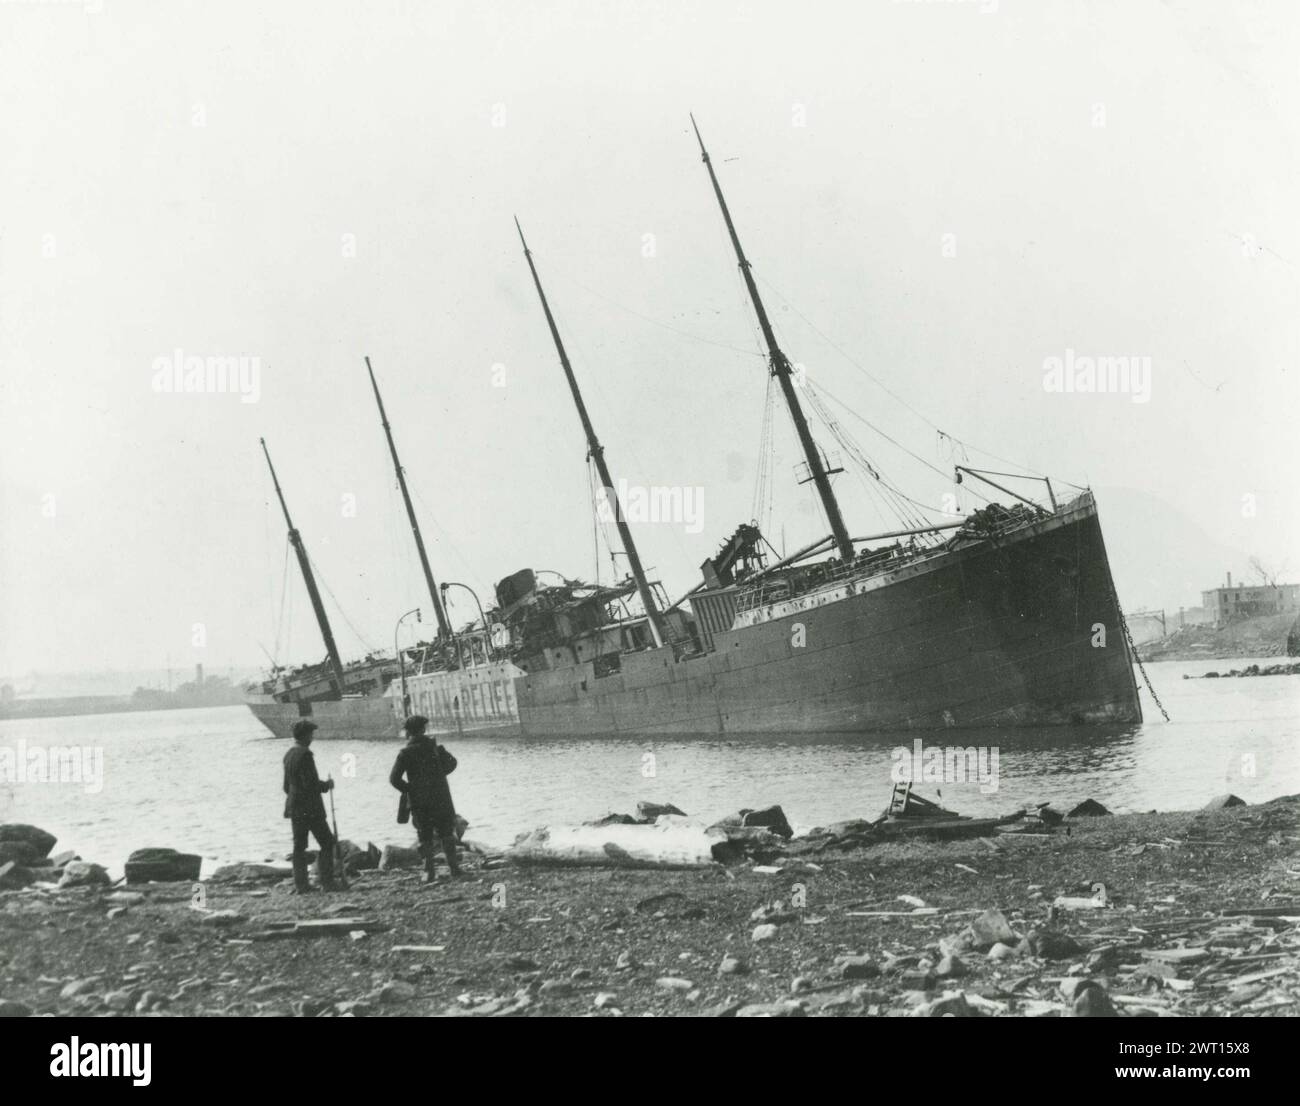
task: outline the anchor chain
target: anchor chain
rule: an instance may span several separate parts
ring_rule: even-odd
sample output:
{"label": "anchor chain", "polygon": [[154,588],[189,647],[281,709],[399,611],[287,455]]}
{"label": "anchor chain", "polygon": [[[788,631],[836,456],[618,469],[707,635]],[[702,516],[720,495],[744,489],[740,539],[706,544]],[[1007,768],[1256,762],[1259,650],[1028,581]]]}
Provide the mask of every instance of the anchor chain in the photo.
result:
{"label": "anchor chain", "polygon": [[1122,610],[1117,603],[1116,610],[1119,615],[1120,623],[1133,656],[1152,699],[1159,709],[1166,722],[1170,722],[1170,717],[1157,694],[1138,652],[1136,645]]}

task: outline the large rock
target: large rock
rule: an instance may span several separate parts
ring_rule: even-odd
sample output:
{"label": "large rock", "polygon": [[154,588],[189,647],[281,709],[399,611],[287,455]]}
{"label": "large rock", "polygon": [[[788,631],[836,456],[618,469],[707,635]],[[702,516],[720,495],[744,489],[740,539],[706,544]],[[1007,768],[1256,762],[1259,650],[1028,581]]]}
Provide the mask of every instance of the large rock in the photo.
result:
{"label": "large rock", "polygon": [[609,813],[602,817],[582,824],[593,827],[601,827],[611,825],[626,825],[637,824],[637,819],[629,815],[620,813]]}
{"label": "large rock", "polygon": [[652,823],[657,818],[663,815],[670,815],[685,816],[685,812],[671,804],[661,804],[644,801],[639,801],[636,808],[638,820],[643,823]]}
{"label": "large rock", "polygon": [[0,842],[15,841],[22,842],[32,845],[37,851],[37,855],[41,857],[48,855],[57,840],[55,836],[35,826],[24,824],[0,824]]}
{"label": "large rock", "polygon": [[788,839],[793,836],[793,830],[779,804],[760,810],[745,810],[741,812],[742,818],[742,825],[746,827],[764,827],[781,837]]}
{"label": "large rock", "polygon": [[[750,827],[737,826],[724,828],[721,832],[725,834],[724,839],[714,841],[711,847],[712,859],[720,863],[731,864],[750,859],[764,864],[781,855],[785,846],[785,841],[766,827]],[[704,832],[712,838],[716,838],[717,832],[711,829]]]}
{"label": "large rock", "polygon": [[30,870],[12,861],[8,861],[0,865],[0,890],[18,890],[31,884],[35,878]]}
{"label": "large rock", "polygon": [[1216,811],[1246,805],[1245,801],[1233,794],[1227,793],[1215,797],[1210,802],[1206,804],[1203,810],[1208,811]]}
{"label": "large rock", "polygon": [[708,833],[732,836],[735,830],[747,827],[768,829],[773,833],[787,839],[793,837],[793,831],[788,822],[781,807],[777,805],[761,810],[753,810],[745,807],[733,814],[729,814],[706,828]]}
{"label": "large rock", "polygon": [[105,868],[97,864],[83,861],[72,861],[65,866],[58,884],[59,889],[83,887],[110,886],[112,882]]}
{"label": "large rock", "polygon": [[184,854],[172,848],[145,848],[132,851],[125,865],[126,880],[128,884],[151,882],[190,882],[198,880],[202,864],[202,857],[195,854]]}
{"label": "large rock", "polygon": [[23,866],[31,866],[37,862],[44,860],[44,855],[31,842],[15,840],[10,841],[0,840],[0,863],[13,862]]}
{"label": "large rock", "polygon": [[1089,797],[1070,810],[1067,815],[1068,818],[1105,816],[1112,814],[1104,805]]}

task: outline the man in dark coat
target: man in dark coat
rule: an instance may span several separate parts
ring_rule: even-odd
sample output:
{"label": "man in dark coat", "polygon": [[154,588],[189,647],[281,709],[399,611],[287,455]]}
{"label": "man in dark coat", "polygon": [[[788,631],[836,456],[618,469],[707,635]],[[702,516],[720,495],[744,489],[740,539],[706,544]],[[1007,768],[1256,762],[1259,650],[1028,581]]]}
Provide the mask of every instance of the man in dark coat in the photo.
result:
{"label": "man in dark coat", "polygon": [[418,836],[420,852],[425,862],[424,883],[434,883],[436,875],[434,835],[439,838],[451,875],[460,876],[456,847],[455,812],[447,777],[456,767],[455,757],[426,733],[428,719],[417,714],[407,719],[404,726],[409,741],[398,753],[389,781],[405,797]]}
{"label": "man in dark coat", "polygon": [[335,840],[327,821],[322,794],[333,789],[333,780],[320,781],[310,746],[317,725],[309,721],[301,720],[293,725],[294,744],[285,755],[283,788],[286,795],[284,817],[291,819],[293,846],[292,862],[296,893],[305,894],[311,891],[306,853],[309,832],[314,836],[319,848],[319,866],[321,885],[324,890],[334,890],[334,858]]}

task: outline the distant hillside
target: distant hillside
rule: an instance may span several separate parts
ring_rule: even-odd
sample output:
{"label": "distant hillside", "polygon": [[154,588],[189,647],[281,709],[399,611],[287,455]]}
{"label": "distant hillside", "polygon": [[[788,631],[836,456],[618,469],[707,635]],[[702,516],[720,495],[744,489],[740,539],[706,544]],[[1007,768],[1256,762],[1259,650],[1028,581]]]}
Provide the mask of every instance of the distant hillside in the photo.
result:
{"label": "distant hillside", "polygon": [[1296,620],[1295,614],[1283,614],[1236,621],[1220,629],[1209,626],[1187,626],[1158,641],[1139,646],[1139,655],[1143,661],[1173,660],[1224,659],[1243,657],[1286,656],[1288,632]]}

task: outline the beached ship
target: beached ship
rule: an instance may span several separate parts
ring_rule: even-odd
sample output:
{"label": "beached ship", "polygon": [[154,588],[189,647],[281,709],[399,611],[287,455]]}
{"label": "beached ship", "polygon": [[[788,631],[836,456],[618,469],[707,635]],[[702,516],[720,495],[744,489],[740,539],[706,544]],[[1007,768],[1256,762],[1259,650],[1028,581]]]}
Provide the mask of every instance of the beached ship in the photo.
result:
{"label": "beached ship", "polygon": [[[1016,502],[1011,508],[994,502],[959,521],[920,524],[863,537],[850,536],[832,486],[833,464],[814,440],[801,403],[791,363],[779,346],[702,139],[700,150],[786,406],[831,534],[789,557],[777,559],[754,524],[743,524],[702,567],[702,582],[674,605],[645,574],[623,512],[614,515],[631,575],[616,587],[542,581],[529,569],[504,579],[478,633],[458,642],[458,662],[414,675],[408,683],[412,705],[445,729],[456,725],[531,736],[857,732],[957,727],[1128,724],[1141,721],[1131,646],[1124,629],[1094,500],[1088,490],[1061,504],[1047,482],[1048,509],[989,479],[1000,474],[959,466],[955,478],[975,477]],[[526,241],[523,248],[602,488],[615,488]]]}
{"label": "beached ship", "polygon": [[294,525],[264,439],[261,443],[288,532],[326,651],[325,660],[291,669],[274,664],[265,680],[245,688],[245,700],[254,716],[277,737],[290,738],[293,725],[303,717],[316,723],[319,737],[352,737],[375,738],[395,735],[398,731],[388,692],[399,671],[399,661],[375,653],[348,665],[342,661],[301,534]]}

